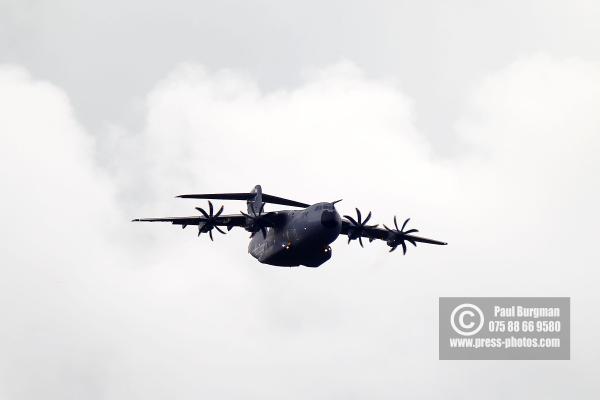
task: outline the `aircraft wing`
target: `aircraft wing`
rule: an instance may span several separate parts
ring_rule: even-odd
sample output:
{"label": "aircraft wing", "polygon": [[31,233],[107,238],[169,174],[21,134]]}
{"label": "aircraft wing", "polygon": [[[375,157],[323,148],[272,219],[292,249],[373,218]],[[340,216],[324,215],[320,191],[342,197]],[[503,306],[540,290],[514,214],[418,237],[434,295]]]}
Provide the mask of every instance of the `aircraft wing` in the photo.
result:
{"label": "aircraft wing", "polygon": [[[368,227],[364,229],[364,234],[360,236],[374,240],[377,239],[383,240],[387,240],[390,232],[385,229],[377,227],[369,228]],[[425,238],[417,236],[410,234],[404,234],[403,237],[408,241],[412,240],[412,241],[430,244],[441,245],[447,245],[447,243],[445,242]],[[348,232],[351,228],[351,223],[345,220],[342,220],[342,234],[348,234]]]}
{"label": "aircraft wing", "polygon": [[[189,225],[196,226],[203,222],[209,221],[208,219],[200,214],[196,216],[182,217],[171,217],[149,218],[145,218],[133,219],[132,222],[170,222],[175,225],[180,225],[184,228]],[[214,225],[227,227],[229,230],[234,227],[244,227],[246,224],[246,218],[240,214],[235,215],[221,215],[214,218]]]}
{"label": "aircraft wing", "polygon": [[366,220],[362,221],[362,225],[357,225],[355,220],[345,216],[342,220],[342,225],[341,234],[348,235],[348,242],[357,238],[362,247],[362,238],[366,238],[371,242],[376,239],[386,241],[391,248],[390,251],[394,251],[398,245],[402,246],[404,254],[406,251],[406,246],[405,242],[409,242],[415,246],[420,243],[439,245],[447,245],[447,243],[414,235],[411,233],[419,231],[413,229],[403,232],[407,219],[401,230],[397,228],[396,219],[394,217],[395,230],[387,228],[380,228],[376,225],[369,226],[365,224]]}
{"label": "aircraft wing", "polygon": [[195,216],[183,217],[140,218],[132,220],[132,222],[169,222],[175,225],[180,225],[183,229],[189,225],[198,227],[198,236],[202,233],[208,233],[209,237],[213,240],[212,230],[215,229],[221,233],[226,233],[219,227],[226,227],[228,231],[235,227],[241,227],[251,232],[251,237],[257,232],[262,232],[263,236],[266,236],[267,228],[271,227],[275,227],[284,220],[284,216],[280,213],[276,212],[270,212],[262,214],[258,216],[251,216],[247,214],[221,215],[219,211],[216,215],[212,215],[212,207],[209,214]]}

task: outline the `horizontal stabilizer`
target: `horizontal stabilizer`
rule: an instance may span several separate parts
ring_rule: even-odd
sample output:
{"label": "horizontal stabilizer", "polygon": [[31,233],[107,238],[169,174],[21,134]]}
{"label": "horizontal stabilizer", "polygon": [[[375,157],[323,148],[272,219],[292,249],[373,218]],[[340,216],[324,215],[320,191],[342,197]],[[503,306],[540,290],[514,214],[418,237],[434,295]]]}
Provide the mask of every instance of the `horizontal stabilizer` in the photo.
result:
{"label": "horizontal stabilizer", "polygon": [[[187,194],[176,196],[178,198],[203,199],[237,200],[252,200],[257,193],[216,193],[214,194]],[[308,207],[311,205],[300,202],[262,193],[262,201],[266,203],[276,204],[304,208]]]}

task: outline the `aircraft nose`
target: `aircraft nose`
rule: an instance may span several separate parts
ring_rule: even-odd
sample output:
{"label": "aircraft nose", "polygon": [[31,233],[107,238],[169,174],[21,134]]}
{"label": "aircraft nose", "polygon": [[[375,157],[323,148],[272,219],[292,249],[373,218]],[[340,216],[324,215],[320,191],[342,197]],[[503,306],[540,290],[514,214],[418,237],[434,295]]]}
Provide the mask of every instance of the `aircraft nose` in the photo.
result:
{"label": "aircraft nose", "polygon": [[326,227],[328,228],[332,228],[337,226],[338,222],[338,218],[336,218],[336,213],[328,210],[326,210],[322,212],[321,220],[321,224]]}

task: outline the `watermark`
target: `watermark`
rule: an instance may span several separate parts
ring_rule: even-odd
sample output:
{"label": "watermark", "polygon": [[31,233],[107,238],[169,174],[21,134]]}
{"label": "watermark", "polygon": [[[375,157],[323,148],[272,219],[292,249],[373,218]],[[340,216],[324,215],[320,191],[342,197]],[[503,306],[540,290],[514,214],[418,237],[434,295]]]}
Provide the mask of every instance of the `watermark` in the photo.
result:
{"label": "watermark", "polygon": [[566,297],[475,297],[471,298],[441,297],[439,301],[439,359],[444,360],[482,360],[486,359],[507,360],[570,360],[570,298]]}

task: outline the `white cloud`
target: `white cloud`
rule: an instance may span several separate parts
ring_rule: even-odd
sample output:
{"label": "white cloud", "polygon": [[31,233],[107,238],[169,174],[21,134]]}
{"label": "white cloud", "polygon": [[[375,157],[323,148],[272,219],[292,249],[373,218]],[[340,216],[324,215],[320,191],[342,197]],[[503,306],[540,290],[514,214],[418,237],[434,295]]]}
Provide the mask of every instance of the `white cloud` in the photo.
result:
{"label": "white cloud", "polygon": [[[4,245],[0,303],[5,329],[0,332],[0,394],[7,398],[143,398],[254,397],[267,398],[396,397],[400,394],[426,398],[495,396],[563,398],[574,389],[580,397],[591,397],[592,383],[585,377],[598,353],[593,344],[597,323],[582,318],[598,301],[594,290],[584,283],[596,278],[592,223],[599,218],[594,204],[599,192],[595,182],[600,74],[597,64],[531,56],[493,74],[477,88],[456,126],[468,149],[460,159],[441,161],[431,155],[430,144],[414,126],[412,102],[392,80],[371,80],[349,62],[312,72],[297,88],[265,93],[251,79],[233,71],[212,72],[192,64],[181,65],[147,95],[145,128],[136,134],[116,126],[95,142],[74,119],[66,95],[56,86],[34,80],[18,67],[0,68],[1,177],[6,186],[1,233]],[[318,270],[278,268],[260,265],[246,254],[246,233],[234,232],[211,243],[188,229],[182,231],[167,225],[131,225],[128,217],[188,213],[194,203],[172,199],[172,195],[195,191],[246,190],[259,182],[267,192],[313,202],[344,197],[341,210],[373,209],[376,221],[389,223],[393,215],[411,216],[424,235],[450,241],[450,246],[411,248],[407,257],[391,253],[380,243],[361,248],[336,242],[333,260]],[[438,295],[571,295],[574,299],[573,360],[567,363],[446,363],[435,360],[435,309]],[[536,372],[522,373],[519,367],[536,367]],[[508,381],[519,393],[502,389]]]}

